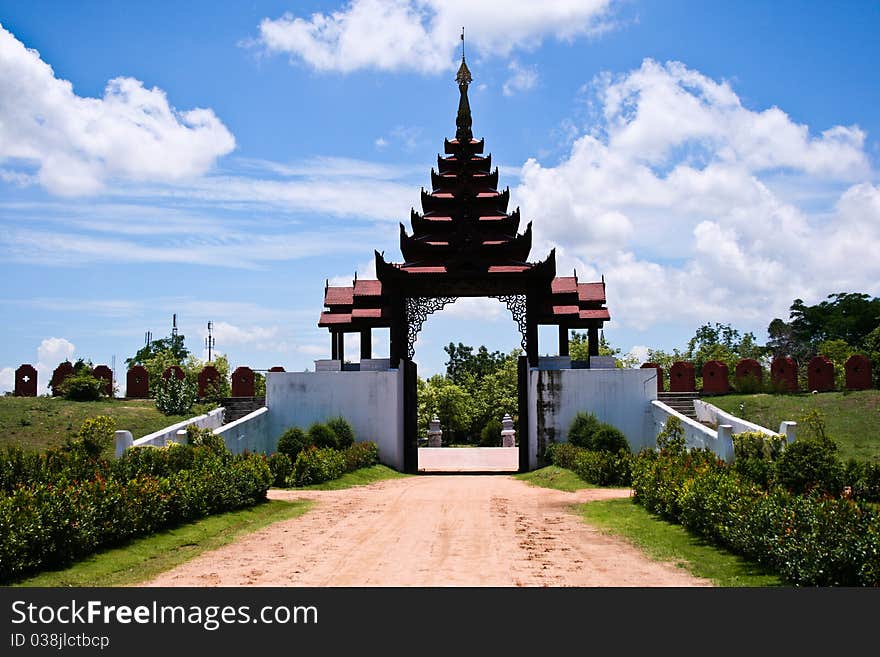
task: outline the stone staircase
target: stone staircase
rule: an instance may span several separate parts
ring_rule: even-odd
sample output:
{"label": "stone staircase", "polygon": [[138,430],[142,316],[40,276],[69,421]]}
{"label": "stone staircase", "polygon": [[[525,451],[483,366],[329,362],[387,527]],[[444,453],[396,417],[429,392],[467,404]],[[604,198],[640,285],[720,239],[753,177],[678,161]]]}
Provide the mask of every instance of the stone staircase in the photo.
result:
{"label": "stone staircase", "polygon": [[265,405],[265,397],[231,397],[219,399],[219,404],[225,408],[224,423],[227,424],[247,415],[257,410]]}
{"label": "stone staircase", "polygon": [[701,398],[698,392],[660,392],[657,399],[679,413],[698,422],[693,403],[694,400]]}

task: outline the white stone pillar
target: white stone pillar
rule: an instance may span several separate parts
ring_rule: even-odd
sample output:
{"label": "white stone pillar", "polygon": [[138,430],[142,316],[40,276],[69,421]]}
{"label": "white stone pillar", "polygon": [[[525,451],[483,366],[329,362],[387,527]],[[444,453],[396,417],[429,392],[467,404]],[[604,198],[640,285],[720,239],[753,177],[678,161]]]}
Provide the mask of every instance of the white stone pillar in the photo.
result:
{"label": "white stone pillar", "polygon": [[779,430],[779,434],[784,435],[786,439],[786,443],[790,444],[795,441],[796,437],[796,431],[797,423],[793,421],[783,421],[780,425]]}
{"label": "white stone pillar", "polygon": [[118,458],[121,456],[125,449],[132,446],[133,442],[133,437],[130,431],[124,430],[117,430],[115,433],[115,457]]}
{"label": "white stone pillar", "polygon": [[717,433],[717,437],[719,444],[719,454],[724,461],[729,463],[734,461],[734,449],[732,439],[732,425],[723,424],[718,426]]}
{"label": "white stone pillar", "polygon": [[436,413],[429,422],[429,428],[427,433],[428,437],[428,447],[442,447],[442,431],[440,427],[440,421]]}
{"label": "white stone pillar", "polygon": [[514,424],[512,419],[509,414],[506,413],[502,421],[502,429],[501,433],[502,439],[502,447],[515,447],[515,438],[516,432],[513,426]]}

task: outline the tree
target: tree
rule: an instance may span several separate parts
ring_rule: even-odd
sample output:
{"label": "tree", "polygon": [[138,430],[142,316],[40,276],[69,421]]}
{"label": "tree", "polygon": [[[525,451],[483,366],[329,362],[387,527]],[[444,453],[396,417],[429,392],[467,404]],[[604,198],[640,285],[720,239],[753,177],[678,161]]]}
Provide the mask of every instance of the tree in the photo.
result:
{"label": "tree", "polygon": [[508,356],[501,351],[489,352],[486,347],[481,345],[475,355],[473,347],[459,343],[457,346],[451,342],[443,349],[449,357],[446,363],[446,376],[452,381],[459,384],[465,382],[469,375],[477,381],[497,370]]}
{"label": "tree", "polygon": [[133,357],[126,359],[126,364],[129,369],[135,365],[146,365],[148,361],[163,353],[169,353],[174,360],[175,364],[182,365],[190,354],[184,343],[185,336],[180,334],[175,335],[173,334],[168,337],[152,341],[140,349]]}
{"label": "tree", "polygon": [[[145,367],[148,373],[149,381],[149,393],[155,397],[158,383],[161,379],[163,373],[168,367],[176,365],[181,367],[186,371],[185,365],[190,354],[184,343],[184,336],[172,334],[168,337],[152,341],[143,347],[132,357],[125,360],[128,368],[138,364]],[[189,384],[195,383],[190,379]]]}
{"label": "tree", "polygon": [[473,412],[473,398],[460,386],[443,375],[434,375],[426,381],[420,379],[418,392],[419,414],[419,425],[426,430],[428,422],[435,413],[438,417],[448,442],[456,442],[469,429]]}
{"label": "tree", "polygon": [[872,298],[869,294],[840,292],[830,295],[820,303],[808,307],[801,299],[795,299],[790,307],[789,322],[776,318],[768,326],[769,344],[774,356],[790,356],[802,363],[818,352],[820,343],[839,339],[858,350],[865,348],[865,340],[880,324],[880,298]]}
{"label": "tree", "polygon": [[698,328],[695,334],[688,343],[687,348],[683,355],[684,359],[692,362],[698,375],[702,370],[703,365],[710,360],[717,360],[726,363],[731,372],[739,360],[746,358],[760,360],[766,353],[766,348],[758,345],[755,335],[750,332],[742,334],[730,325],[715,322],[714,325],[708,323]]}
{"label": "tree", "polygon": [[[617,368],[629,368],[634,367],[637,363],[636,357],[628,355],[620,357],[621,349],[612,347],[605,337],[603,332],[599,336],[598,356],[611,356],[615,358],[615,363]],[[581,332],[574,330],[571,334],[569,340],[569,353],[572,360],[589,361],[589,341],[587,332]]]}

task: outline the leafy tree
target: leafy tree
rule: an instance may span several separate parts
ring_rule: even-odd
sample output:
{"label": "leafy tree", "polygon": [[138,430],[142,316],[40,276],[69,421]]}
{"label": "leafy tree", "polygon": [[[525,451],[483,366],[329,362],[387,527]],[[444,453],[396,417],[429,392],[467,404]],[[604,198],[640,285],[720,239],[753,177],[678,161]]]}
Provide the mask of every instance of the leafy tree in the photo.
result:
{"label": "leafy tree", "polygon": [[469,375],[478,381],[498,369],[508,356],[500,351],[491,352],[484,346],[480,346],[475,354],[473,347],[460,343],[456,345],[451,342],[443,349],[449,357],[446,363],[446,375],[453,383],[460,384],[466,382]]}
{"label": "leafy tree", "polygon": [[443,375],[435,375],[420,384],[418,389],[420,425],[426,429],[429,420],[435,413],[438,417],[448,441],[454,442],[463,437],[470,427],[474,410],[473,399],[464,388]]}
{"label": "leafy tree", "polygon": [[230,373],[230,367],[228,359],[224,354],[217,355],[210,363],[190,354],[181,366],[186,375],[187,381],[198,388],[198,378],[199,374],[204,367],[210,364],[216,368],[219,374],[219,384],[212,389],[206,391],[205,398],[222,398],[231,396]]}
{"label": "leafy tree", "polygon": [[759,345],[753,333],[749,332],[743,334],[728,324],[721,324],[717,322],[713,324],[708,323],[698,328],[695,334],[688,343],[687,348],[683,355],[684,359],[693,363],[697,374],[701,372],[704,364],[711,360],[717,360],[726,363],[731,373],[739,360],[746,358],[760,360],[766,355],[766,348]]}
{"label": "leafy tree", "polygon": [[165,338],[154,340],[140,349],[133,357],[126,359],[126,365],[129,368],[135,365],[142,365],[146,366],[147,362],[162,353],[168,352],[178,365],[182,364],[190,354],[189,350],[184,345],[185,336],[180,334],[176,335],[173,334]]}
{"label": "leafy tree", "polygon": [[[621,357],[621,349],[612,347],[605,337],[604,333],[600,333],[598,351],[598,356],[611,356],[615,358],[615,363],[617,368],[627,368],[634,367],[637,363],[635,357],[628,355]],[[573,360],[589,361],[589,345],[588,332],[580,332],[575,330],[571,332],[569,339],[569,354]]]}
{"label": "leafy tree", "polygon": [[790,307],[789,322],[777,318],[771,321],[767,331],[770,336],[768,344],[775,356],[790,356],[802,363],[817,352],[821,343],[833,340],[841,340],[857,349],[863,349],[868,336],[880,325],[880,299],[864,293],[851,293],[842,292],[829,295],[820,303],[808,307],[801,299],[795,299]]}

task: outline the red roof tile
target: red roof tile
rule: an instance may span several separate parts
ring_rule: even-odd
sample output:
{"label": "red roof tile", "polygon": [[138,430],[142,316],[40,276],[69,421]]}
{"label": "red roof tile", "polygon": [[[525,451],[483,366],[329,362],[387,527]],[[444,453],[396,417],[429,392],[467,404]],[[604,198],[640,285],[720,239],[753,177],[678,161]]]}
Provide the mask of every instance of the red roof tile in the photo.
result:
{"label": "red roof tile", "polygon": [[578,315],[579,311],[578,306],[574,305],[553,305],[553,314],[557,316],[560,315]]}
{"label": "red roof tile", "polygon": [[381,296],[382,292],[382,285],[380,281],[368,279],[358,279],[355,283],[353,294],[355,296]]}
{"label": "red roof tile", "polygon": [[603,308],[604,309],[596,309],[580,310],[579,315],[580,319],[591,319],[610,320],[610,314],[608,310]]}
{"label": "red roof tile", "polygon": [[575,293],[578,291],[577,278],[575,277],[557,277],[552,280],[551,289],[553,294]]}
{"label": "red roof tile", "polygon": [[337,313],[325,312],[321,314],[319,322],[319,327],[329,326],[333,325],[350,324],[352,317],[350,313]]}
{"label": "red roof tile", "polygon": [[446,269],[445,266],[403,266],[399,268],[407,272],[415,274],[438,273],[445,273]]}
{"label": "red roof tile", "polygon": [[490,266],[488,270],[489,273],[516,273],[524,271],[530,268],[529,265],[506,265],[502,266]]}
{"label": "red roof tile", "polygon": [[353,309],[351,315],[352,319],[377,318],[381,318],[387,314],[380,308],[364,308],[360,309]]}
{"label": "red roof tile", "polygon": [[605,287],[603,283],[599,282],[593,282],[589,283],[580,283],[577,287],[579,301],[598,301],[605,302]]}
{"label": "red roof tile", "polygon": [[339,305],[351,305],[353,302],[353,287],[338,287],[330,286],[326,288],[324,304],[328,306]]}

